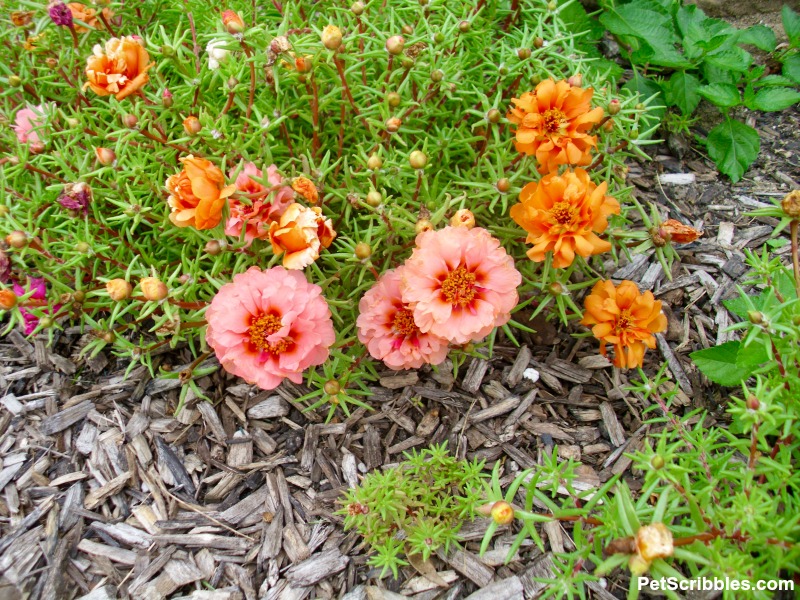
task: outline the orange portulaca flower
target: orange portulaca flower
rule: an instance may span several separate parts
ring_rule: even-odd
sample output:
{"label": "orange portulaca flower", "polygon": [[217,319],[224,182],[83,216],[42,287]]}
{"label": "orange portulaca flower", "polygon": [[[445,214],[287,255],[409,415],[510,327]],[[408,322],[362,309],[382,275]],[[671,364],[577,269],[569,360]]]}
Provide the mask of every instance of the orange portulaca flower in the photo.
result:
{"label": "orange portulaca flower", "polygon": [[556,82],[550,78],[538,84],[534,92],[524,92],[521,97],[511,99],[515,106],[507,115],[508,120],[517,126],[515,144],[517,150],[528,155],[535,155],[540,164],[539,173],[555,172],[560,164],[586,165],[590,163],[590,152],[597,144],[597,137],[587,132],[602,119],[604,111],[600,108],[591,109],[590,103],[594,90],[570,85],[567,81]]}
{"label": "orange portulaca flower", "polygon": [[149,79],[147,72],[153,65],[140,37],[127,36],[120,38],[112,38],[107,41],[104,49],[99,45],[94,45],[93,54],[87,60],[86,76],[88,81],[84,85],[84,89],[90,87],[97,95],[104,96],[114,94],[117,100],[121,100],[137,91],[147,83]]}
{"label": "orange portulaca flower", "polygon": [[616,288],[611,280],[597,282],[585,303],[586,312],[580,324],[591,326],[593,335],[600,341],[600,353],[606,355],[606,344],[611,344],[615,347],[614,365],[624,368],[642,367],[645,348],[655,349],[656,341],[654,334],[665,331],[667,327],[667,319],[661,311],[662,302],[656,301],[650,291],[641,294],[635,283],[625,280]]}
{"label": "orange portulaca flower", "polygon": [[220,169],[207,160],[190,155],[179,160],[185,165],[181,172],[168,178],[166,188],[170,193],[168,204],[173,209],[169,217],[171,222],[178,227],[194,227],[200,230],[211,229],[217,226],[222,218],[222,211],[227,198],[237,190],[235,185],[224,186],[224,175]]}
{"label": "orange portulaca flower", "polygon": [[311,264],[319,257],[320,248],[328,248],[336,236],[331,220],[323,217],[321,209],[317,207],[309,208],[294,202],[281,214],[279,222],[274,221],[270,223],[269,235],[273,251],[277,255],[284,253],[283,266],[288,269],[302,269]]}
{"label": "orange portulaca flower", "polygon": [[[77,2],[71,2],[67,4],[74,20],[83,22],[93,29],[100,29],[102,26],[97,15],[97,10],[93,8]],[[113,16],[113,12],[108,8],[104,8],[101,13],[106,20],[110,20]],[[86,27],[75,24],[74,27],[78,34],[89,30]]]}
{"label": "orange portulaca flower", "polygon": [[620,213],[620,205],[613,197],[605,195],[608,185],[605,181],[599,186],[594,184],[585,170],[578,168],[573,171],[569,170],[561,175],[553,173],[544,177],[538,182],[529,183],[521,190],[520,197],[521,203],[512,207],[510,213],[513,220],[528,232],[526,241],[535,245],[526,253],[530,259],[537,262],[543,261],[547,252],[553,251],[553,265],[557,268],[569,267],[576,253],[584,258],[610,250],[610,243],[599,238],[597,234],[604,232],[608,225],[608,215]]}

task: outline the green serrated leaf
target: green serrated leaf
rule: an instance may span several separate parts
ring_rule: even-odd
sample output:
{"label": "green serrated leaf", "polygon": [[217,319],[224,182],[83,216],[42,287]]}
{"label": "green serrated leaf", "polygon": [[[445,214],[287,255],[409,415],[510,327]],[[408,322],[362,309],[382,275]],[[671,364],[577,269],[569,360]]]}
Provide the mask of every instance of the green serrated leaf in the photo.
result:
{"label": "green serrated leaf", "polygon": [[766,112],[771,112],[783,110],[792,106],[800,101],[800,92],[786,87],[769,87],[758,91],[753,100],[752,104],[749,108]]}
{"label": "green serrated leaf", "polygon": [[800,45],[800,15],[785,3],[782,10],[782,20],[785,32],[789,40],[791,45],[795,47]]}
{"label": "green serrated leaf", "polygon": [[739,43],[752,45],[766,52],[770,52],[774,50],[777,43],[774,31],[769,27],[762,25],[754,25],[740,32],[738,41]]}
{"label": "green serrated leaf", "polygon": [[737,120],[729,118],[709,132],[707,140],[707,148],[710,156],[720,171],[729,177],[735,183],[739,181],[748,167],[756,160],[760,147],[760,140],[757,131],[753,128]]}
{"label": "green serrated leaf", "polygon": [[730,386],[737,386],[743,379],[740,369],[737,365],[737,360],[741,343],[737,341],[730,341],[723,344],[694,352],[690,354],[690,358],[694,361],[700,371],[710,380],[721,385]]}
{"label": "green serrated leaf", "polygon": [[748,70],[753,61],[752,56],[742,48],[736,47],[726,49],[720,50],[706,56],[705,62],[723,69],[739,72],[744,72]]}
{"label": "green serrated leaf", "polygon": [[699,95],[716,105],[722,108],[729,108],[741,104],[741,98],[739,90],[735,85],[727,83],[712,83],[708,85],[700,86],[697,91]]}
{"label": "green serrated leaf", "polygon": [[795,53],[786,59],[783,64],[782,71],[783,75],[790,79],[794,82],[800,85],[800,53]]}
{"label": "green serrated leaf", "polygon": [[701,98],[698,92],[700,85],[700,80],[695,76],[684,71],[678,71],[671,76],[665,87],[667,102],[678,107],[684,115],[689,115],[693,113],[699,103]]}

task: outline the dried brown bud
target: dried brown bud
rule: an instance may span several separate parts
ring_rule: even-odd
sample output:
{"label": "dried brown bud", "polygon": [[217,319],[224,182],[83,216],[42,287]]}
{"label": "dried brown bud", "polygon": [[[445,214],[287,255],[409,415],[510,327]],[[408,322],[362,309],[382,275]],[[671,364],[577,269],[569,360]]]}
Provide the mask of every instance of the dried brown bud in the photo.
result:
{"label": "dried brown bud", "polygon": [[793,219],[800,219],[800,190],[794,190],[786,195],[781,202],[781,207],[786,215]]}
{"label": "dried brown bud", "polygon": [[321,36],[322,43],[327,49],[332,50],[338,49],[342,42],[343,37],[340,28],[334,25],[327,25],[323,30]]}
{"label": "dried brown bud", "polygon": [[454,227],[464,227],[468,229],[472,229],[476,223],[474,215],[469,209],[460,209],[450,218],[450,225]]}
{"label": "dried brown bud", "polygon": [[157,278],[151,277],[147,277],[140,280],[140,286],[142,293],[146,300],[151,301],[160,301],[166,298],[169,293],[167,286],[162,281]]}
{"label": "dried brown bud", "polygon": [[108,148],[99,147],[95,149],[96,157],[99,163],[105,166],[112,165],[116,159],[116,155],[114,151]]}
{"label": "dried brown bud", "polygon": [[121,301],[129,298],[132,292],[132,285],[124,279],[118,278],[111,280],[105,285],[110,298],[115,301]]}
{"label": "dried brown bud", "polygon": [[669,239],[666,237],[666,233],[658,227],[653,227],[648,230],[650,235],[652,242],[655,247],[660,248],[665,246],[669,243]]}
{"label": "dried brown bud", "polygon": [[372,249],[370,245],[363,242],[359,242],[355,247],[354,252],[357,258],[361,260],[364,260],[370,257],[372,253]]}
{"label": "dried brown bud", "polygon": [[188,135],[193,136],[200,132],[202,128],[202,126],[198,118],[191,115],[184,119],[183,124],[184,130]]}
{"label": "dried brown bud", "polygon": [[222,12],[222,22],[229,34],[234,34],[241,33],[245,28],[245,24],[239,14],[232,10],[229,9]]}
{"label": "dried brown bud", "polygon": [[0,310],[10,310],[14,308],[17,304],[17,296],[12,290],[8,289],[2,289],[0,292]]}
{"label": "dried brown bud", "polygon": [[292,48],[292,44],[286,36],[276,36],[270,43],[269,50],[276,55],[286,52],[290,51]]}

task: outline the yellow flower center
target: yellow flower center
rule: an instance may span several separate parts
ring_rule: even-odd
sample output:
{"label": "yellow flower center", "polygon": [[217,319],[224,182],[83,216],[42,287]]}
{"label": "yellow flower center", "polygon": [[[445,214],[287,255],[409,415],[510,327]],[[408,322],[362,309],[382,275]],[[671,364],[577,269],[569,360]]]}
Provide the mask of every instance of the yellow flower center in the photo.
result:
{"label": "yellow flower center", "polygon": [[465,306],[472,302],[476,292],[475,287],[476,276],[472,273],[468,272],[465,267],[461,266],[452,271],[442,283],[442,292],[447,302],[456,305]]}
{"label": "yellow flower center", "polygon": [[566,124],[568,120],[564,112],[556,108],[547,110],[543,114],[544,128],[546,132],[551,134],[559,131],[562,126]]}
{"label": "yellow flower center", "polygon": [[616,324],[616,329],[618,333],[632,328],[635,324],[635,320],[633,316],[628,309],[623,309],[617,319]]}
{"label": "yellow flower center", "polygon": [[561,225],[569,225],[573,220],[575,211],[573,206],[569,202],[563,201],[554,204],[550,212],[555,221]]}
{"label": "yellow flower center", "polygon": [[262,351],[274,354],[279,354],[285,351],[291,346],[293,342],[290,338],[286,338],[274,343],[267,341],[268,337],[281,329],[282,325],[280,318],[276,315],[272,314],[264,314],[260,316],[252,318],[248,333],[252,344]]}
{"label": "yellow flower center", "polygon": [[419,330],[415,323],[412,311],[407,309],[403,309],[396,312],[393,321],[392,328],[395,333],[401,336],[411,336],[418,332]]}

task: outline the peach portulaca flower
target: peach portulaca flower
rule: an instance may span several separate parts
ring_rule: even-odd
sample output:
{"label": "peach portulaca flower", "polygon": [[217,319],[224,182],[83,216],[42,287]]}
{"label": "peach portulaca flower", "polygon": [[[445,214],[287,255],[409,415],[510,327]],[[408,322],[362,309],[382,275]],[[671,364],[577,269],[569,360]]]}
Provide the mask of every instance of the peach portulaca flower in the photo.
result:
{"label": "peach portulaca flower", "polygon": [[403,301],[412,306],[415,323],[422,333],[430,333],[446,339],[455,344],[462,344],[482,339],[496,327],[509,322],[511,310],[516,306],[518,298],[516,288],[521,284],[521,276],[498,240],[485,229],[447,226],[443,229],[424,231],[416,237],[417,246],[403,268],[401,288]]}
{"label": "peach portulaca flower", "polygon": [[153,65],[141,39],[132,35],[120,38],[112,38],[107,41],[104,48],[99,45],[94,46],[93,53],[87,60],[86,75],[87,81],[84,85],[84,89],[88,87],[100,96],[115,95],[116,100],[121,100],[142,88],[150,80],[147,72]]}
{"label": "peach portulaca flower", "polygon": [[[282,186],[282,179],[275,165],[270,165],[267,169],[266,181],[270,184],[270,188],[258,182],[265,179],[263,173],[252,162],[246,164],[244,168],[237,176],[234,183],[238,191],[252,196],[248,205],[233,197],[229,199],[229,217],[225,226],[225,234],[238,238],[244,230],[246,243],[251,244],[254,239],[268,239],[270,223],[278,219],[293,202],[294,192],[290,186]],[[231,170],[229,177],[233,178],[236,170]]]}
{"label": "peach portulaca flower", "polygon": [[552,173],[544,177],[538,182],[529,183],[521,190],[520,197],[521,202],[511,208],[510,214],[513,220],[528,232],[527,242],[535,245],[526,253],[530,259],[537,262],[544,261],[547,252],[553,252],[553,267],[562,268],[571,265],[576,253],[584,258],[610,250],[612,244],[599,238],[597,234],[604,232],[608,225],[608,215],[620,213],[620,206],[617,200],[606,194],[608,185],[605,181],[599,186],[594,184],[585,170],[578,168],[573,171],[569,170],[560,175]]}
{"label": "peach portulaca flower", "polygon": [[448,350],[448,341],[430,333],[422,333],[414,321],[413,310],[402,300],[400,286],[403,267],[386,272],[370,290],[363,296],[359,303],[359,314],[357,322],[359,340],[366,345],[371,356],[378,360],[382,360],[390,369],[397,370],[418,368],[425,364],[439,364],[446,358]]}
{"label": "peach portulaca flower", "polygon": [[517,126],[515,134],[515,146],[518,151],[537,158],[540,173],[555,172],[561,164],[586,165],[590,163],[590,151],[597,145],[597,138],[588,132],[601,121],[604,112],[602,108],[591,109],[590,103],[594,90],[571,85],[565,80],[556,82],[552,79],[546,79],[538,84],[534,92],[524,92],[520,98],[512,98],[513,107],[507,115],[508,120]]}
{"label": "peach portulaca flower", "polygon": [[270,223],[269,237],[272,245],[273,252],[277,255],[283,254],[283,266],[289,269],[302,269],[311,264],[319,257],[320,248],[328,248],[336,236],[331,220],[323,217],[321,209],[317,207],[309,208],[294,202],[282,214],[279,221]]}
{"label": "peach portulaca flower", "polygon": [[295,383],[301,383],[303,370],[321,364],[327,359],[335,337],[330,311],[319,286],[309,283],[301,273],[277,267],[264,271],[254,266],[245,272],[234,276],[232,281],[221,288],[206,311],[208,325],[206,339],[226,370],[264,389],[275,389],[286,377]]}
{"label": "peach portulaca flower", "polygon": [[600,342],[600,353],[606,355],[606,343],[615,347],[614,365],[624,368],[642,367],[645,348],[655,349],[656,341],[654,334],[665,331],[667,327],[667,320],[661,309],[662,303],[655,300],[653,295],[649,290],[642,294],[634,282],[624,280],[617,286],[610,280],[597,282],[585,302],[586,311],[580,324],[592,327],[592,333]]}
{"label": "peach portulaca flower", "polygon": [[209,161],[189,155],[180,159],[184,167],[181,172],[168,178],[165,186],[169,192],[168,203],[172,210],[169,216],[171,222],[178,227],[194,227],[200,230],[211,229],[217,226],[222,218],[222,211],[227,198],[237,189],[235,185],[226,186],[223,172]]}
{"label": "peach portulaca flower", "polygon": [[[74,20],[84,23],[94,29],[100,29],[102,25],[95,9],[78,2],[71,2],[66,5],[70,11]],[[109,8],[102,8],[102,15],[106,20],[110,20],[114,14]],[[76,24],[74,25],[76,32],[81,33],[89,30],[85,27]]]}

